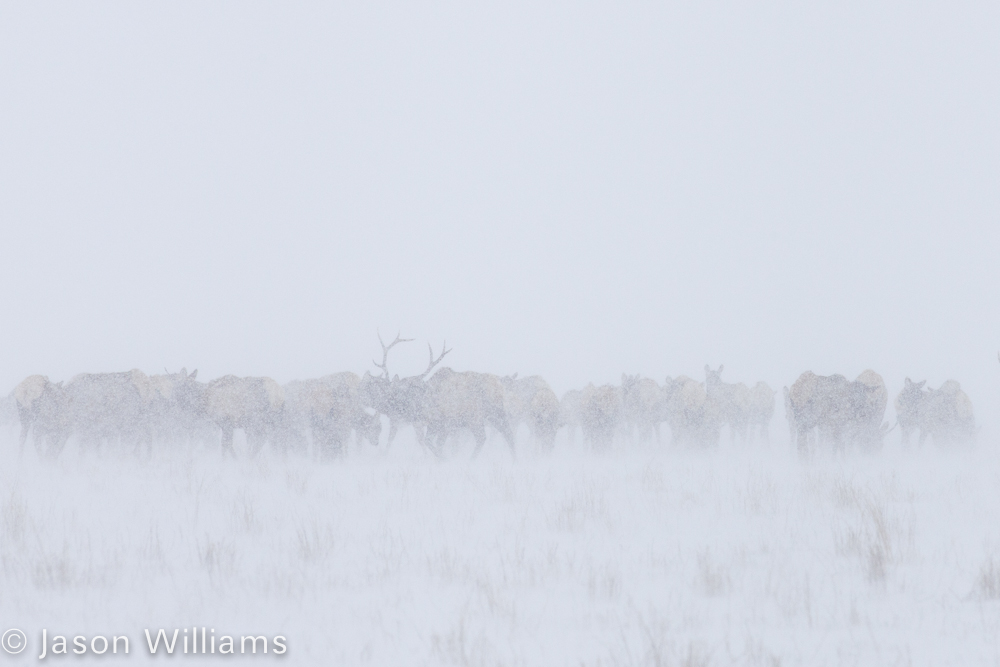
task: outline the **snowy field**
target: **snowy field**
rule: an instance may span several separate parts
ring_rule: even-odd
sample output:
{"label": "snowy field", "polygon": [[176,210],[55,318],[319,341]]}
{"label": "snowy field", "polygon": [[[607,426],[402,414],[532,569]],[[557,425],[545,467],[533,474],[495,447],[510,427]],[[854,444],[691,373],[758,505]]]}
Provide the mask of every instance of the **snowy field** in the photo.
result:
{"label": "snowy field", "polygon": [[[81,458],[73,445],[55,464],[39,462],[31,450],[19,463],[11,434],[0,445],[0,627],[24,629],[30,646],[19,656],[0,655],[3,664],[37,663],[42,628],[52,635],[127,635],[131,643],[130,656],[87,656],[103,663],[148,660],[143,629],[207,627],[222,635],[286,636],[286,656],[238,655],[228,661],[337,665],[981,665],[1000,663],[1000,456],[984,437],[975,451],[902,453],[893,440],[880,455],[799,460],[782,436],[771,446],[734,447],[727,442],[715,452],[672,451],[668,446],[624,445],[607,454],[575,453],[562,440],[547,458],[522,443],[520,460],[511,461],[499,436],[472,462],[463,448],[444,462],[435,461],[404,434],[390,452],[353,448],[342,462],[316,464],[299,458],[223,461],[214,451],[161,453],[150,463],[126,457]],[[183,664],[218,664],[219,656],[179,656]]]}

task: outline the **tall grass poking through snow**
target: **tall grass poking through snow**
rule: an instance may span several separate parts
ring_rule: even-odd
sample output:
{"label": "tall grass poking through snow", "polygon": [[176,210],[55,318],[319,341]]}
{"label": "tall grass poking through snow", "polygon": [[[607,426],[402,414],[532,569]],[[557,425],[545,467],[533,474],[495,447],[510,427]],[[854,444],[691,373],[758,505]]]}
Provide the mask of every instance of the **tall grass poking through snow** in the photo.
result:
{"label": "tall grass poking through snow", "polygon": [[139,648],[143,628],[205,626],[222,633],[285,634],[294,664],[447,665],[701,665],[984,664],[1000,660],[1000,461],[987,451],[952,454],[925,452],[803,462],[782,448],[696,453],[637,447],[603,455],[568,454],[563,446],[553,456],[512,461],[498,448],[478,460],[429,461],[412,443],[398,443],[388,455],[367,451],[330,465],[266,456],[254,461],[224,461],[213,455],[160,455],[152,462],[67,456],[53,464],[14,459],[15,445],[6,441],[0,476],[0,620],[35,637],[43,626],[52,634],[128,634]]}

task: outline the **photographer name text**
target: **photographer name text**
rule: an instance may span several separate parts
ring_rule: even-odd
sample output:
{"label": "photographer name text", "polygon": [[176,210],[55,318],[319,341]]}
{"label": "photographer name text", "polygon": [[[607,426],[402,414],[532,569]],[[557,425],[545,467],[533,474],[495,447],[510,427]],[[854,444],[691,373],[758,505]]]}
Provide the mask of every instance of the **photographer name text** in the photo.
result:
{"label": "photographer name text", "polygon": [[[257,654],[284,655],[288,649],[287,638],[282,635],[216,635],[215,628],[199,627],[163,629],[144,629],[137,646],[146,648],[152,656],[161,653],[172,655],[220,656]],[[50,634],[47,629],[42,629],[40,654],[36,658],[42,661],[52,657],[70,654],[83,655],[88,653],[99,656],[107,654],[129,654],[134,646],[128,635],[97,635],[93,636]]]}

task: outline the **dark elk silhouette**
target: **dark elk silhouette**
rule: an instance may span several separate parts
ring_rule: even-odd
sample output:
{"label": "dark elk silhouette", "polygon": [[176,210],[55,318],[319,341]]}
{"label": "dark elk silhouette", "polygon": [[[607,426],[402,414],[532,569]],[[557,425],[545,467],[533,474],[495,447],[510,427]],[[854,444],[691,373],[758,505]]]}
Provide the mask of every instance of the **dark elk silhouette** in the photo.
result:
{"label": "dark elk silhouette", "polygon": [[946,381],[937,389],[925,388],[926,381],[915,383],[906,377],[904,387],[895,400],[898,424],[901,430],[901,440],[904,447],[909,445],[913,432],[919,431],[918,446],[930,435],[937,445],[945,445],[966,442],[972,439],[976,431],[975,420],[971,401],[962,389],[959,383],[953,380]]}
{"label": "dark elk silhouette", "polygon": [[407,425],[413,426],[419,441],[436,455],[441,456],[444,444],[448,438],[464,430],[470,431],[476,441],[474,456],[478,455],[486,441],[486,426],[491,426],[502,434],[514,455],[515,450],[513,433],[509,423],[504,401],[504,389],[499,378],[491,374],[470,372],[458,372],[446,367],[431,374],[450,351],[444,343],[441,353],[436,358],[432,347],[428,343],[429,359],[427,368],[418,375],[402,378],[397,375],[390,376],[388,368],[388,355],[392,348],[411,339],[403,339],[398,335],[388,346],[378,337],[383,351],[382,363],[372,362],[382,371],[381,375],[365,374],[360,383],[360,399],[367,406],[387,416],[390,422],[390,432],[387,446],[391,444],[400,427]]}
{"label": "dark elk silhouette", "polygon": [[390,423],[387,446],[391,446],[400,428],[408,425],[414,427],[419,441],[424,444],[424,405],[427,389],[425,379],[450,350],[443,346],[441,354],[435,359],[432,348],[428,345],[430,356],[429,364],[425,371],[419,375],[403,378],[396,375],[390,378],[387,364],[389,352],[398,344],[412,341],[414,339],[402,339],[399,335],[387,346],[378,335],[383,354],[381,365],[373,360],[373,364],[382,371],[381,375],[374,375],[367,370],[360,381],[359,392],[362,404],[386,416]]}
{"label": "dark elk silhouette", "polygon": [[546,450],[551,450],[554,446],[556,435],[560,426],[560,401],[546,381],[540,376],[518,378],[516,374],[500,378],[504,393],[504,404],[510,429],[515,435],[520,424],[526,424],[533,438]]}
{"label": "dark elk silhouette", "polygon": [[852,382],[841,375],[819,376],[809,371],[804,372],[786,393],[786,413],[800,453],[808,451],[810,441],[815,433],[821,443],[829,444],[837,451],[843,450],[846,442],[854,442],[868,449],[879,449],[889,425],[882,422],[889,396],[882,377],[871,370],[865,370]]}
{"label": "dark elk silhouette", "polygon": [[307,448],[307,435],[311,438],[316,458],[327,458],[339,456],[345,452],[348,439],[352,430],[356,433],[359,440],[366,439],[374,446],[378,446],[381,429],[381,421],[377,413],[369,414],[362,405],[360,398],[360,378],[352,372],[339,372],[315,379],[291,381],[283,387],[285,396],[285,441],[300,453]]}
{"label": "dark elk silhouette", "polygon": [[[148,375],[139,370],[79,374],[64,384],[39,375],[28,376],[0,404],[0,424],[20,419],[19,457],[31,435],[38,455],[56,458],[71,437],[84,453],[109,448],[151,454],[156,445],[220,439],[224,455],[235,455],[233,439],[236,428],[245,431],[250,455],[255,455],[268,443],[281,454],[312,449],[318,458],[342,456],[351,435],[379,444],[383,414],[389,419],[388,447],[402,427],[413,426],[418,442],[439,458],[448,440],[466,431],[475,438],[475,457],[486,443],[488,426],[503,436],[514,456],[516,431],[523,423],[541,450],[552,450],[559,430],[567,426],[570,447],[578,430],[593,449],[607,449],[620,438],[650,441],[665,422],[676,445],[718,446],[721,427],[727,426],[734,440],[767,439],[776,394],[762,381],[751,387],[723,382],[722,370],[706,366],[704,383],[685,376],[666,379],[663,385],[639,375],[622,375],[620,385],[592,385],[566,392],[561,402],[541,376],[518,377],[468,371],[459,372],[440,364],[451,351],[445,343],[438,355],[428,343],[428,364],[421,374],[404,377],[389,372],[390,350],[409,341],[398,334],[388,345],[378,336],[382,355],[378,374],[341,372],[310,380],[294,380],[282,387],[271,378],[226,376],[204,383],[197,381],[197,371]],[[877,450],[888,431],[883,419],[888,401],[887,387],[879,374],[867,369],[851,382],[842,375],[819,376],[807,371],[783,391],[791,438],[802,452],[818,441],[840,451],[849,443]],[[894,402],[904,445],[918,430],[920,443],[930,435],[938,444],[972,439],[976,430],[971,401],[954,379],[934,389],[908,379]]]}

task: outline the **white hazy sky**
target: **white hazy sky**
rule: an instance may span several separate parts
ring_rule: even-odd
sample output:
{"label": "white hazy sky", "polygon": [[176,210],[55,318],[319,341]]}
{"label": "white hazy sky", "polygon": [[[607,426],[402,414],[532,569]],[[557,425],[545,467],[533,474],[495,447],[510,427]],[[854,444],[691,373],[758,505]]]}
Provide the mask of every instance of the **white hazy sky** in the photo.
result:
{"label": "white hazy sky", "polygon": [[380,352],[375,330],[418,338],[389,361],[401,374],[423,369],[427,341],[455,347],[448,361],[456,368],[543,374],[559,392],[589,382],[617,381],[622,371],[702,377],[703,364],[726,364],[725,379],[790,384],[803,369],[854,376],[867,366],[882,372],[894,395],[905,377],[961,380],[987,424],[1000,403],[1000,263],[1000,5],[994,2],[552,3],[471,3],[130,3],[7,3],[0,7],[0,312],[0,384],[11,386],[31,372],[62,379],[82,371],[199,367],[203,376],[267,374],[281,381],[347,369],[363,372]]}

